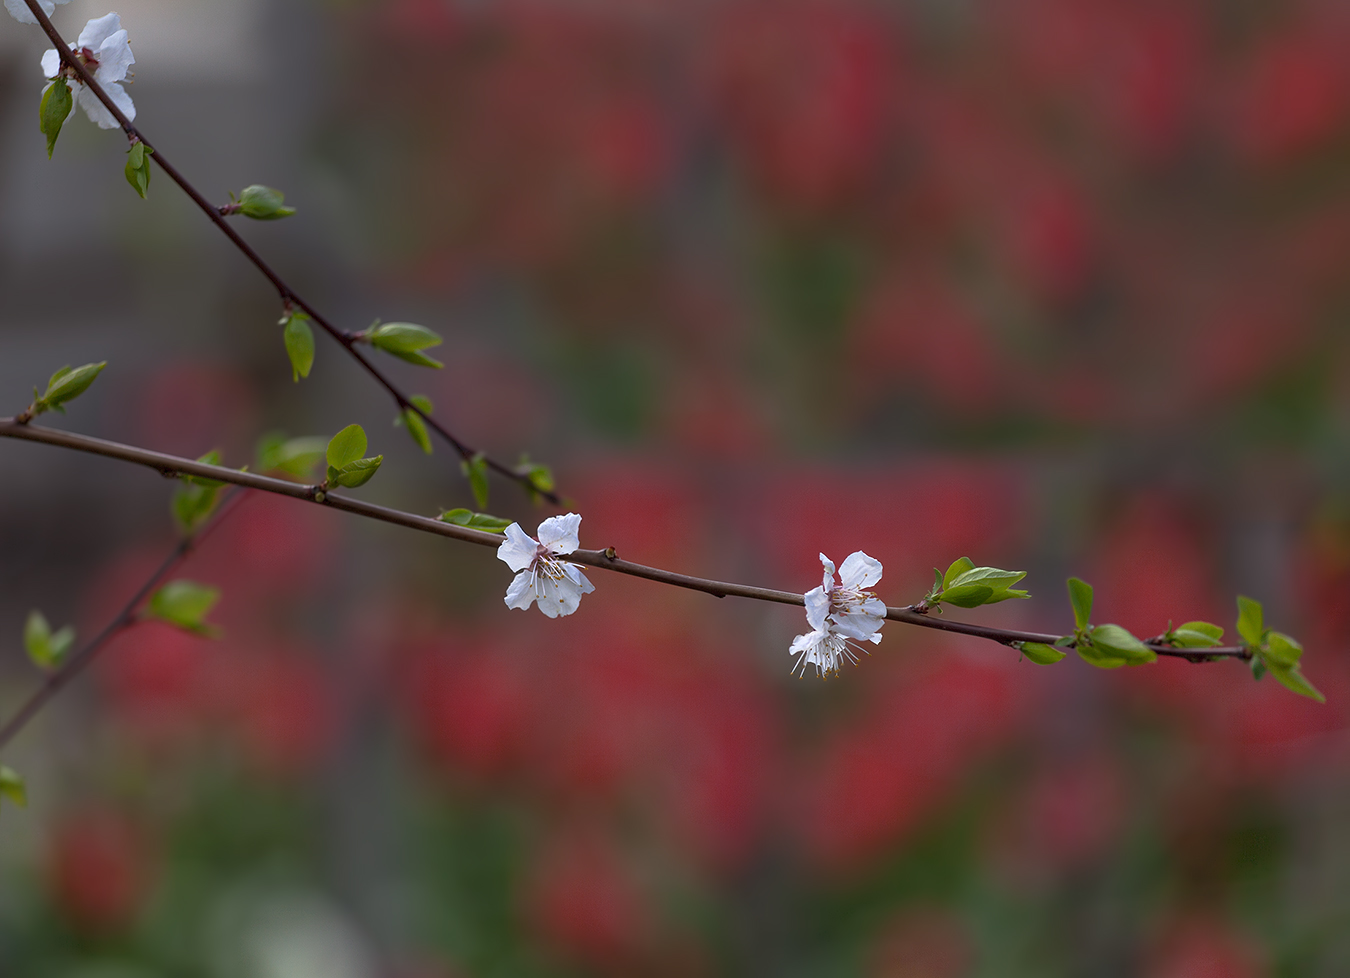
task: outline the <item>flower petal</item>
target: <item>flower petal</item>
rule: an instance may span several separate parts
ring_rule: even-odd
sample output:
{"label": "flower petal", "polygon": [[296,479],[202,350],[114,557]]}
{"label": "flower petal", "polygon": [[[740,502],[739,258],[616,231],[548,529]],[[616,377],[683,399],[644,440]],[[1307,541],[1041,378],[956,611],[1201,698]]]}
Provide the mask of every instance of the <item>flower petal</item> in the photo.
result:
{"label": "flower petal", "polygon": [[[38,22],[26,5],[23,0],[4,0],[5,7],[16,20],[24,24],[37,24]],[[68,0],[39,0],[39,5],[45,14],[50,17],[54,11],[55,4],[68,2]]]}
{"label": "flower petal", "polygon": [[568,563],[564,565],[564,571],[567,575],[579,588],[581,594],[592,593],[595,589],[593,584],[585,577],[579,565]]}
{"label": "flower petal", "polygon": [[864,589],[873,586],[882,578],[883,568],[880,562],[860,550],[847,557],[840,568],[841,583],[843,587]]}
{"label": "flower petal", "polygon": [[858,614],[836,614],[830,617],[834,631],[841,635],[855,640],[880,641],[879,631],[885,620],[870,615]]}
{"label": "flower petal", "polygon": [[531,585],[531,574],[527,571],[522,569],[515,577],[509,586],[504,599],[506,606],[511,609],[527,610],[535,598],[535,593]]}
{"label": "flower petal", "polygon": [[[81,85],[77,95],[77,102],[91,120],[102,129],[117,129],[120,124],[91,90]],[[134,118],[135,110],[130,98],[120,84],[112,83],[103,87],[115,105],[130,119]]]}
{"label": "flower petal", "polygon": [[531,565],[537,555],[537,542],[526,534],[518,523],[511,523],[504,532],[505,538],[498,548],[497,555],[512,571],[523,571]]}
{"label": "flower petal", "polygon": [[94,74],[97,81],[105,86],[125,79],[128,68],[136,62],[128,44],[128,36],[126,30],[119,30],[107,38],[98,50],[98,66]]}
{"label": "flower petal", "polygon": [[54,78],[60,70],[61,64],[61,59],[56,49],[48,49],[43,55],[41,61],[41,67],[45,78]]}
{"label": "flower petal", "polygon": [[[535,592],[539,610],[551,618],[569,615],[578,609],[581,597],[584,592],[583,586],[566,573],[562,577],[555,578],[542,573],[536,576]],[[579,573],[580,580],[590,585]]]}
{"label": "flower petal", "polygon": [[538,539],[541,545],[557,554],[570,554],[580,547],[578,531],[582,517],[574,512],[561,516],[549,517],[538,526]]}
{"label": "flower petal", "polygon": [[807,621],[815,631],[826,628],[826,618],[829,611],[830,601],[828,593],[824,587],[818,587],[806,593],[804,599]]}
{"label": "flower petal", "polygon": [[87,48],[94,52],[98,52],[106,39],[121,29],[120,17],[116,12],[111,12],[103,17],[89,20],[80,34],[76,44],[76,50]]}
{"label": "flower petal", "polygon": [[823,553],[818,554],[823,566],[823,586],[828,590],[834,586],[835,564]]}

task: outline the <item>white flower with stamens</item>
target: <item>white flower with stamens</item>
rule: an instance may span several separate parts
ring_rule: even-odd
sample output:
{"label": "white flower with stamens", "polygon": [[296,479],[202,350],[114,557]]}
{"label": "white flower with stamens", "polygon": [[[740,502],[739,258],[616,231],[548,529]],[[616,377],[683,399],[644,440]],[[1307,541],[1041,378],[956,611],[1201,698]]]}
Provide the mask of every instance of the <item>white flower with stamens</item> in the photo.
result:
{"label": "white flower with stamens", "polygon": [[498,549],[497,556],[517,573],[507,590],[504,600],[508,608],[524,610],[537,601],[540,611],[551,618],[570,614],[577,610],[582,595],[593,591],[594,587],[582,573],[579,565],[559,559],[560,555],[570,554],[579,548],[578,528],[582,517],[578,514],[571,513],[545,519],[538,527],[538,539],[532,538],[515,522],[505,529],[505,539]]}
{"label": "white flower with stamens", "polygon": [[[24,24],[38,24],[37,20],[31,12],[24,0],[4,0],[5,7],[15,19]],[[56,5],[68,2],[68,0],[38,0],[38,5],[49,18],[53,13]]]}
{"label": "white flower with stamens", "polygon": [[854,650],[867,651],[858,642],[880,643],[880,631],[885,619],[886,605],[868,589],[882,578],[882,564],[859,550],[850,555],[839,568],[840,582],[835,582],[835,565],[823,554],[819,555],[824,567],[823,584],[804,595],[807,619],[813,631],[796,637],[790,648],[790,654],[798,657],[792,671],[804,675],[807,666],[814,665],[822,678],[838,673],[842,660],[856,664],[858,657]]}
{"label": "white flower with stamens", "polygon": [[[128,119],[135,119],[135,108],[131,98],[120,83],[125,80],[129,68],[135,61],[129,47],[127,31],[121,28],[119,14],[111,13],[88,22],[76,41],[69,46]],[[63,80],[76,94],[76,100],[91,120],[103,129],[117,128],[119,123],[103,104],[70,69],[64,67],[56,49],[48,49],[42,57],[41,65],[45,78]]]}

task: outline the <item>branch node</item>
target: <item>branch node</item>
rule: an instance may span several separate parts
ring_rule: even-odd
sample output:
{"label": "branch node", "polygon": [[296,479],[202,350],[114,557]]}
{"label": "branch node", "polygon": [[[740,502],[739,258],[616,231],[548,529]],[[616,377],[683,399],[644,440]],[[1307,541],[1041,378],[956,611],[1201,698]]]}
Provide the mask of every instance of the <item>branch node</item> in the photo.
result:
{"label": "branch node", "polygon": [[613,561],[617,559],[616,549],[612,546],[608,546],[603,552],[603,553],[607,560]]}

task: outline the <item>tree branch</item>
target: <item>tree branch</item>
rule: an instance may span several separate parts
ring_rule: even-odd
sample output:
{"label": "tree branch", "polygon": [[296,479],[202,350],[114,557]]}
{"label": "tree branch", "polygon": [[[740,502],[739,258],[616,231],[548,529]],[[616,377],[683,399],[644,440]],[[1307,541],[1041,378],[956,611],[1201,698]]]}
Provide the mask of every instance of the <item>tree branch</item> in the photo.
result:
{"label": "tree branch", "polygon": [[[495,548],[502,544],[501,536],[370,503],[277,478],[209,464],[100,439],[19,422],[12,418],[0,418],[0,437],[33,441],[146,466],[167,476],[190,475],[282,495],[410,529]],[[604,550],[578,550],[564,557],[570,562],[723,597],[730,596],[800,606],[805,602],[802,594],[692,576],[619,559],[612,547]],[[887,620],[990,640],[1005,645],[1023,642],[1058,644],[1063,635],[992,627],[950,620],[919,612],[913,606],[887,607]],[[1202,662],[1217,658],[1250,659],[1250,651],[1239,646],[1192,649],[1175,648],[1154,640],[1144,643],[1158,655]]]}
{"label": "tree branch", "polygon": [[[55,47],[62,61],[111,113],[132,143],[142,142],[156,164],[199,208],[229,240],[273,285],[283,303],[301,309],[348,353],[378,383],[388,392],[401,410],[414,412],[466,462],[479,453],[414,404],[406,393],[357,349],[357,334],[335,326],[305,300],[242,238],[216,206],[206,199],[164,156],[125,115],[70,48],[36,0],[24,0],[27,6]],[[491,470],[557,505],[563,505],[557,492],[537,489],[529,475],[519,473],[511,467],[484,454],[484,461]]]}

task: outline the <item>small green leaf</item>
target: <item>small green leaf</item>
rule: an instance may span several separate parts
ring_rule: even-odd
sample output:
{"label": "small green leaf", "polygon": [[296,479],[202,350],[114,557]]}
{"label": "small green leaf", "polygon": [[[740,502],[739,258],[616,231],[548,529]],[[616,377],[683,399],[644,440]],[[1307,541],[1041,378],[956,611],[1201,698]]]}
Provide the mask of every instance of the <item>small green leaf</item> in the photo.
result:
{"label": "small green leaf", "polygon": [[1032,662],[1039,665],[1048,665],[1056,663],[1063,659],[1067,653],[1061,649],[1043,643],[1029,642],[1024,642],[1017,647],[1025,657]]}
{"label": "small green leaf", "polygon": [[1089,633],[1090,643],[1104,654],[1122,658],[1131,664],[1155,663],[1157,657],[1155,652],[1127,630],[1120,626],[1111,623],[1094,627]]}
{"label": "small green leaf", "polygon": [[456,525],[482,530],[493,533],[502,533],[513,521],[500,518],[486,514],[473,512],[465,508],[457,508],[442,513],[440,519],[445,522]]}
{"label": "small green leaf", "polygon": [[1287,635],[1271,630],[1266,635],[1267,642],[1262,654],[1273,671],[1277,667],[1291,668],[1297,665],[1303,653],[1303,648],[1298,641]]}
{"label": "small green leaf", "polygon": [[218,589],[183,580],[175,580],[159,589],[152,597],[144,613],[144,617],[162,621],[191,632],[208,637],[216,637],[220,631],[205,621],[205,617],[219,600],[220,594]]}
{"label": "small green leaf", "polygon": [[1069,594],[1077,628],[1082,629],[1087,627],[1090,620],[1093,601],[1093,590],[1092,586],[1077,578],[1069,578],[1067,582]]}
{"label": "small green leaf", "polygon": [[410,436],[418,446],[428,455],[433,454],[433,447],[426,425],[421,416],[412,410],[404,409],[395,420],[395,425],[406,427]]}
{"label": "small green leaf", "polygon": [[425,327],[416,324],[399,322],[380,324],[364,332],[364,336],[372,345],[406,361],[422,366],[441,368],[443,364],[421,353],[424,349],[440,345],[443,341],[439,335]]}
{"label": "small green leaf", "polygon": [[72,626],[66,626],[53,634],[43,614],[33,609],[26,622],[24,632],[24,645],[31,661],[41,669],[48,670],[58,668],[73,645],[75,638],[75,632]]}
{"label": "small green leaf", "polygon": [[294,215],[296,208],[283,206],[284,195],[281,191],[261,185],[250,185],[240,192],[237,203],[238,212],[253,219],[262,220],[272,220]]}
{"label": "small green leaf", "polygon": [[258,467],[263,472],[279,471],[299,479],[310,478],[314,466],[325,456],[326,442],[322,437],[299,437],[287,440],[281,432],[272,432],[260,439],[257,447]]}
{"label": "small green leaf", "polygon": [[987,586],[996,591],[1005,590],[1025,577],[1027,572],[1023,571],[1008,571],[991,567],[974,567],[961,573],[951,582],[951,586],[958,586],[976,584]]}
{"label": "small green leaf", "polygon": [[178,527],[186,535],[190,535],[208,518],[215,509],[219,496],[219,488],[199,485],[187,485],[176,490],[171,501],[171,512]]}
{"label": "small green leaf", "polygon": [[514,471],[526,480],[533,500],[538,503],[540,495],[552,493],[555,488],[555,481],[553,473],[549,466],[531,461],[528,455],[522,455]]}
{"label": "small green leaf", "polygon": [[23,778],[12,769],[4,765],[0,765],[0,797],[6,798],[19,807],[26,807],[27,801],[26,786]]}
{"label": "small green leaf", "polygon": [[57,139],[64,123],[73,108],[73,96],[65,79],[59,77],[44,90],[40,104],[40,131],[46,135],[49,159],[51,159]]}
{"label": "small green leaf", "polygon": [[1109,669],[1122,667],[1130,664],[1125,658],[1111,654],[1093,645],[1090,641],[1080,640],[1075,649],[1078,654],[1085,662],[1098,668]]}
{"label": "small green leaf", "polygon": [[349,488],[357,488],[368,482],[376,473],[382,463],[383,455],[358,459],[336,469],[330,469],[330,482],[339,486]]}
{"label": "small green leaf", "polygon": [[307,378],[312,368],[315,352],[315,342],[308,315],[299,310],[288,310],[279,322],[284,325],[283,338],[288,357],[293,368],[293,381],[298,382],[301,377]]}
{"label": "small green leaf", "polygon": [[974,608],[986,603],[994,593],[992,588],[982,585],[963,585],[946,589],[938,596],[941,601],[961,608]]}
{"label": "small green leaf", "polygon": [[1263,611],[1261,603],[1247,597],[1239,595],[1236,599],[1239,613],[1236,628],[1246,645],[1253,647],[1260,647],[1264,637]]}
{"label": "small green leaf", "polygon": [[1267,660],[1266,666],[1270,673],[1283,685],[1294,693],[1307,697],[1321,703],[1325,703],[1325,696],[1318,691],[1302,674],[1300,668],[1296,665],[1286,667]]}
{"label": "small green leaf", "polygon": [[489,485],[487,475],[487,464],[485,456],[480,452],[470,459],[461,461],[461,470],[469,480],[472,493],[478,506],[483,509],[487,508],[489,495]]}
{"label": "small green leaf", "polygon": [[150,163],[149,156],[152,151],[147,150],[146,145],[138,140],[130,147],[124,170],[127,181],[143,200],[146,196],[150,175]]}
{"label": "small green leaf", "polygon": [[1191,621],[1169,630],[1165,637],[1167,641],[1178,647],[1187,648],[1204,648],[1220,645],[1225,630],[1218,625],[1201,621]]}
{"label": "small green leaf", "polygon": [[88,389],[107,364],[103,362],[86,364],[77,368],[64,367],[55,372],[49,381],[46,392],[35,402],[36,414],[50,409],[63,410],[62,405],[78,397]]}
{"label": "small green leaf", "polygon": [[367,436],[359,424],[352,424],[339,431],[329,442],[326,449],[326,459],[328,466],[341,470],[345,466],[363,457],[367,448]]}
{"label": "small green leaf", "polygon": [[967,557],[963,556],[952,563],[943,578],[943,588],[953,583],[958,576],[974,568],[973,562]]}
{"label": "small green leaf", "polygon": [[1252,657],[1249,664],[1253,676],[1256,681],[1260,681],[1266,674],[1269,670],[1259,654]]}

